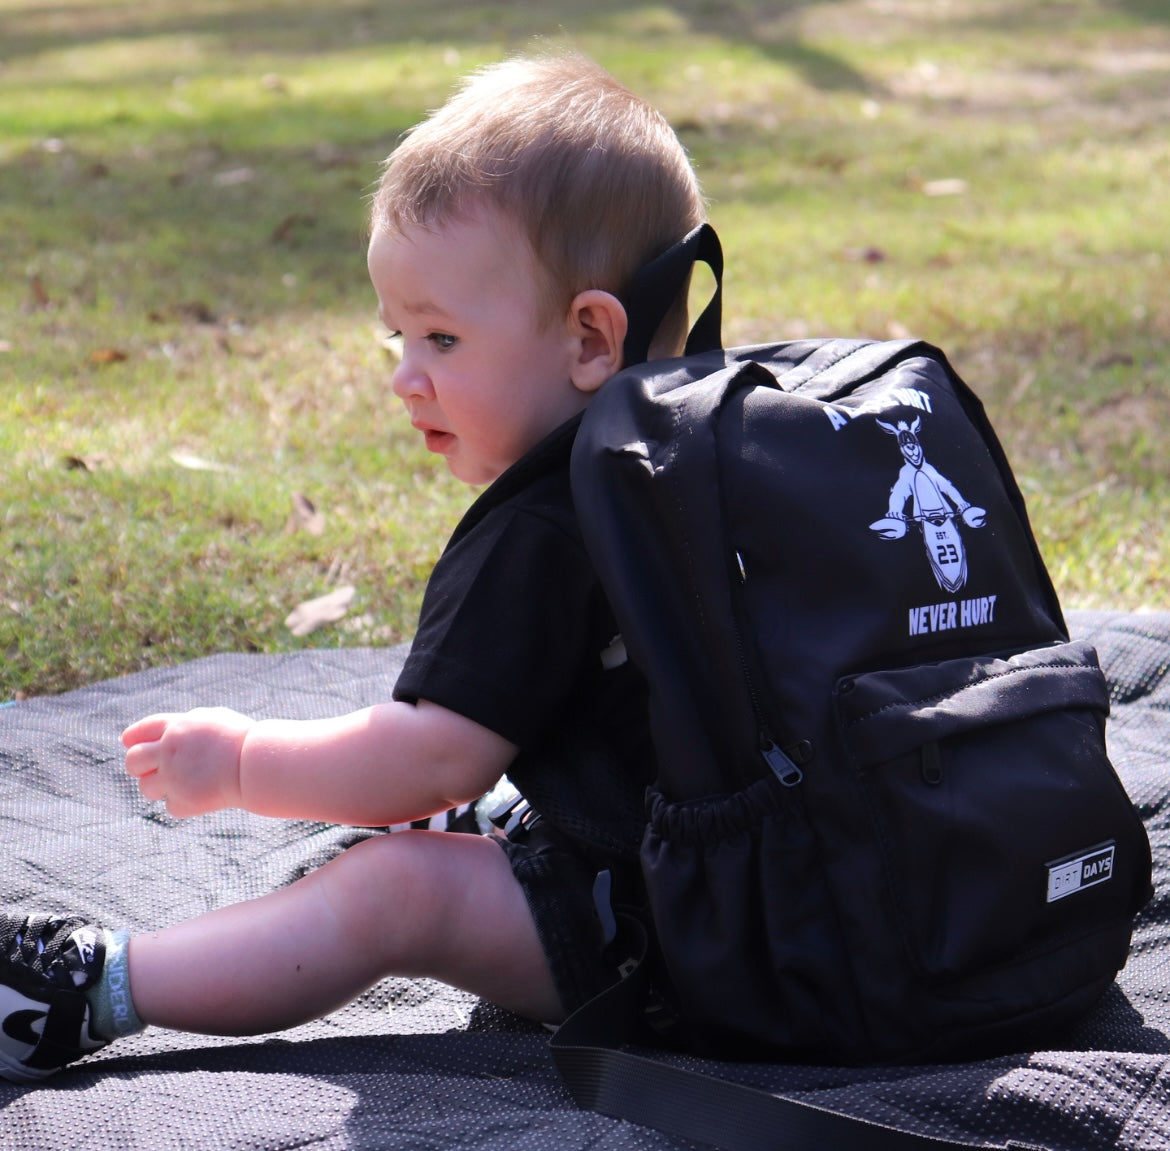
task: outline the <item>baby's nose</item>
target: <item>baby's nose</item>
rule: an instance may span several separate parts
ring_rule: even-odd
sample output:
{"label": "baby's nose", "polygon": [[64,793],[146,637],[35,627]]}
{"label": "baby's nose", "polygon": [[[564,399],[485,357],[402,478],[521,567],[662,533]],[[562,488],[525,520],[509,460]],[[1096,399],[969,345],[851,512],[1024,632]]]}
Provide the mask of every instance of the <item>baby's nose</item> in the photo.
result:
{"label": "baby's nose", "polygon": [[391,387],[394,394],[400,399],[427,394],[430,390],[429,378],[412,356],[404,352],[402,358],[392,374]]}

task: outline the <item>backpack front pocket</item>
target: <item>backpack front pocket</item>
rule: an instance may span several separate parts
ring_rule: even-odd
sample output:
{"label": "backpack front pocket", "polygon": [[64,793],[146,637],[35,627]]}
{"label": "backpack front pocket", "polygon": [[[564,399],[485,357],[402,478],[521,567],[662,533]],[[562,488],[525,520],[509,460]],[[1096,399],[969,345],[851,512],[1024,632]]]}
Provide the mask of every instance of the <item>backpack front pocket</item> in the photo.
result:
{"label": "backpack front pocket", "polygon": [[1121,926],[1127,943],[1129,919],[1148,896],[1149,850],[1145,832],[1108,759],[1103,733],[1109,695],[1091,646],[1064,643],[1003,658],[984,656],[846,678],[837,687],[838,718],[881,859],[883,891],[912,966],[928,980],[956,980],[1053,951],[1077,939]]}

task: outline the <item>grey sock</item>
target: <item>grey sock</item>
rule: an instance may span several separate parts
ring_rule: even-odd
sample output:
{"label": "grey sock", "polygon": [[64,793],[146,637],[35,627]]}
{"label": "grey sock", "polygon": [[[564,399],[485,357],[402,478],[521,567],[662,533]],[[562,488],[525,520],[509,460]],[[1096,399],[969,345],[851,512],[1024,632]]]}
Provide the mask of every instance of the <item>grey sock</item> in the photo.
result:
{"label": "grey sock", "polygon": [[91,1026],[94,1033],[102,1038],[111,1040],[143,1030],[146,1026],[137,1015],[131,998],[128,965],[129,933],[104,931],[106,955],[101,978],[88,992],[92,1019]]}

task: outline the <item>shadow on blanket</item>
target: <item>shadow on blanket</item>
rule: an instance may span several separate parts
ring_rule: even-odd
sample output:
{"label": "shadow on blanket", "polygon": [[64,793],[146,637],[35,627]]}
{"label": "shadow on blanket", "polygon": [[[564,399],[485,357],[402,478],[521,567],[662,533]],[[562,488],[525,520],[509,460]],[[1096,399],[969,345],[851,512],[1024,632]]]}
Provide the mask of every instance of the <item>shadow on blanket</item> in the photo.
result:
{"label": "shadow on blanket", "polygon": [[[25,1149],[70,1146],[264,1148],[528,1148],[536,1150],[687,1148],[685,1141],[575,1109],[554,1073],[543,1030],[430,981],[387,980],[340,1013],[265,1040],[229,1040],[151,1031],[118,1043],[37,1088],[0,1084],[2,1144]],[[384,699],[401,665],[403,649],[266,656],[225,655],[0,708],[0,822],[4,835],[3,902],[20,908],[77,911],[105,924],[145,930],[283,885],[370,832],[267,820],[232,812],[175,822],[142,801],[122,770],[118,734],[128,722],[154,711],[224,703],[258,716],[322,717]],[[853,1069],[707,1064],[705,1069],[831,1108],[941,1138],[1000,1145],[1011,1141],[1063,1151],[1170,1147],[1170,918],[1166,874],[1170,827],[1170,614],[1076,613],[1069,618],[1073,633],[1096,643],[1113,692],[1110,754],[1148,826],[1154,851],[1157,896],[1139,920],[1129,964],[1107,997],[1056,1049],[954,1066]]]}

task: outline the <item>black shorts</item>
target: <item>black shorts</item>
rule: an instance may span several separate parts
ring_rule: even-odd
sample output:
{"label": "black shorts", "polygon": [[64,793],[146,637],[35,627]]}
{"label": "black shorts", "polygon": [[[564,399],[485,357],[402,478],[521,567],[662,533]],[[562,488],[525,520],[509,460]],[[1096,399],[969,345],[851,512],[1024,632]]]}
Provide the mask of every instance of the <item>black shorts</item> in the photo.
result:
{"label": "black shorts", "polygon": [[617,963],[605,947],[600,918],[594,903],[593,888],[598,868],[542,820],[529,828],[518,828],[510,838],[496,837],[510,861],[515,876],[526,896],[564,1012],[569,1014],[619,978]]}

